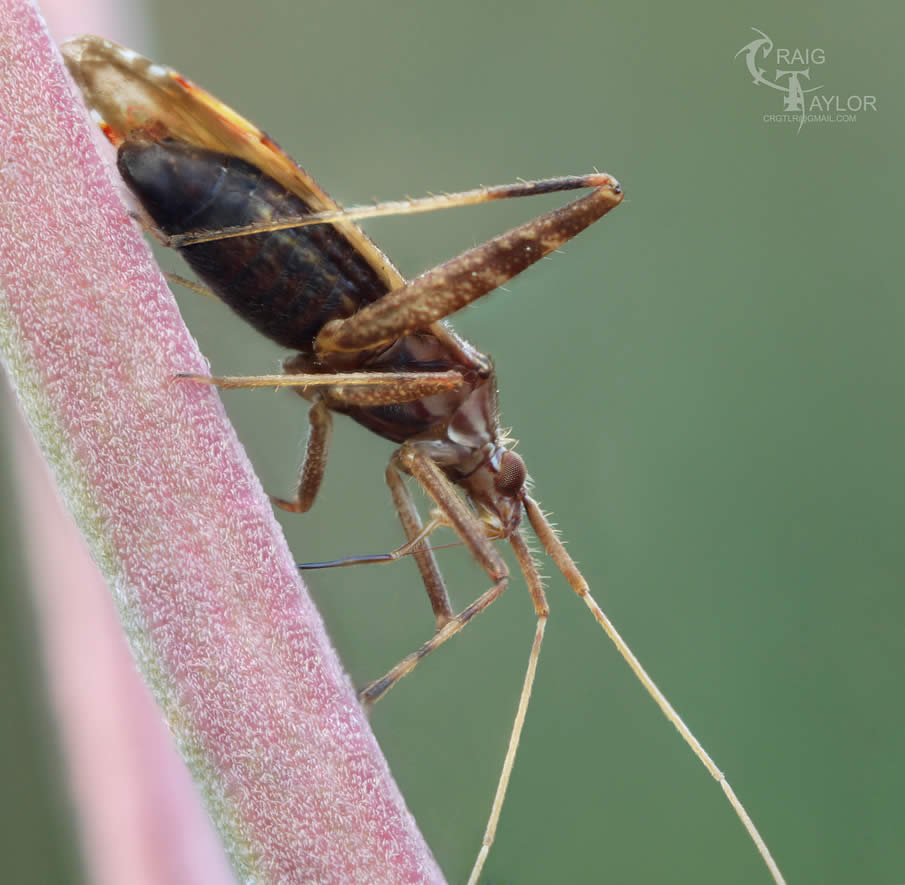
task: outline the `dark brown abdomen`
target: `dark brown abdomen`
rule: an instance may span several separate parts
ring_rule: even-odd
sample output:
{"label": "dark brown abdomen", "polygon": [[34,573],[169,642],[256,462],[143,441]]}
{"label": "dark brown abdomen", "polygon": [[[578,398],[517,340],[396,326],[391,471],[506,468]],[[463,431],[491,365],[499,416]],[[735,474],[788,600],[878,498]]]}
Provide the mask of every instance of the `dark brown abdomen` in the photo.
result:
{"label": "dark brown abdomen", "polygon": [[[223,301],[258,330],[281,346],[310,354],[314,337],[329,319],[351,316],[359,307],[387,293],[386,286],[353,246],[332,225],[323,224],[190,245],[179,250],[196,273]],[[129,139],[119,148],[118,165],[121,175],[158,227],[168,235],[207,231],[310,214],[310,206],[242,159],[168,139]]]}

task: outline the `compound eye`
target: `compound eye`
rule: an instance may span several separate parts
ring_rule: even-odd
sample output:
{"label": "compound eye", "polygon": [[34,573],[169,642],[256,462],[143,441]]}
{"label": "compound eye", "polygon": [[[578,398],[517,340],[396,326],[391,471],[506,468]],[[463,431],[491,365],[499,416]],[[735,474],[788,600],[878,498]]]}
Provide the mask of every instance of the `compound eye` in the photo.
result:
{"label": "compound eye", "polygon": [[513,498],[517,497],[522,490],[526,479],[526,469],[523,459],[514,452],[506,451],[501,455],[499,471],[494,480],[494,484],[498,493],[504,496]]}

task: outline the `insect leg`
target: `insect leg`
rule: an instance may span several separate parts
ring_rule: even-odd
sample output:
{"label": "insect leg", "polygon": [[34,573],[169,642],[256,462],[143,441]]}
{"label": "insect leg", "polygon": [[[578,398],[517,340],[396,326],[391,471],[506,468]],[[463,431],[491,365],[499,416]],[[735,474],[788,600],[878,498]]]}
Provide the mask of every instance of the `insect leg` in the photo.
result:
{"label": "insect leg", "polygon": [[423,213],[484,203],[504,199],[539,195],[600,186],[601,178],[610,178],[597,173],[587,175],[518,182],[451,193],[433,194],[426,197],[383,202],[347,207],[338,207],[301,216],[282,216],[271,221],[221,228],[215,231],[198,231],[168,235],[153,227],[153,223],[140,216],[136,216],[155,238],[164,245],[175,248],[260,233],[328,223],[354,221],[373,218]]}
{"label": "insect leg", "polygon": [[276,506],[286,511],[298,513],[307,512],[313,504],[325,473],[332,427],[332,419],[328,408],[320,395],[316,395],[315,401],[309,413],[309,431],[304,458],[300,469],[298,486],[295,496],[291,501],[271,496],[271,502]]}
{"label": "insect leg", "polygon": [[397,681],[410,672],[425,657],[466,626],[474,617],[485,609],[502,594],[508,582],[509,569],[486,536],[481,522],[468,508],[458,494],[455,487],[431,459],[409,446],[403,446],[393,456],[393,466],[415,478],[435,502],[443,516],[455,530],[494,583],[489,590],[448,621],[438,632],[379,679],[366,686],[359,694],[364,704],[375,704]]}
{"label": "insect leg", "polygon": [[[462,376],[454,371],[439,373],[357,373],[315,374],[291,373],[291,362],[287,364],[287,375],[212,377],[187,374],[177,375],[179,379],[226,388],[281,386],[319,390],[309,415],[309,433],[295,497],[289,500],[271,496],[273,505],[290,512],[307,512],[312,506],[325,473],[332,423],[329,411],[330,404],[363,407],[405,402],[454,389],[462,384]],[[433,566],[434,577],[428,577],[425,557],[434,558],[429,551],[415,553],[440,627],[450,615],[448,599],[435,562]],[[394,489],[393,496],[407,532],[411,519],[408,524]],[[414,535],[421,530],[420,521],[409,498],[409,506],[418,525]]]}
{"label": "insect leg", "polygon": [[[392,462],[386,469],[386,480],[391,492],[394,504],[407,538],[406,543],[396,550],[385,554],[352,556],[329,562],[300,564],[303,569],[345,566],[364,563],[393,562],[406,555],[414,555],[436,620],[436,630],[440,630],[454,617],[444,582],[431,548],[426,545],[427,539],[437,527],[446,524],[444,519],[434,518],[424,527],[411,495],[401,475]],[[276,505],[289,509],[285,502],[273,499]],[[303,470],[303,480],[300,484],[299,498],[304,480]]]}
{"label": "insect leg", "polygon": [[500,286],[572,238],[619,204],[623,197],[620,185],[607,174],[587,177],[595,188],[591,193],[563,207],[540,216],[465,252],[425,273],[368,305],[349,318],[328,322],[315,340],[318,352],[357,351],[387,343],[412,332],[426,328]]}
{"label": "insect leg", "polygon": [[163,274],[168,283],[174,283],[184,287],[201,295],[219,300],[218,296],[211,290],[207,287],[201,284],[175,273],[165,272]]}
{"label": "insect leg", "polygon": [[591,595],[586,581],[536,502],[526,494],[523,499],[527,516],[536,535],[574,591],[582,598],[594,616],[638,679],[666,717],[675,727],[700,761],[719,784],[755,845],[776,883],[785,883],[784,878],[764,841],[747,812],[724,775],[648,674],[612,623]]}
{"label": "insect leg", "polygon": [[[187,373],[176,374],[175,379],[214,386],[224,389],[271,387],[287,387],[313,390],[331,388],[331,398],[340,399],[350,405],[376,405],[412,401],[427,396],[455,389],[463,383],[463,376],[455,371],[442,372],[405,373],[395,372],[358,372],[323,374],[301,373],[247,376],[216,377]],[[362,388],[358,393],[354,388]]]}
{"label": "insect leg", "polygon": [[[422,544],[422,549],[416,549],[413,554],[417,564],[436,619],[436,627],[439,632],[453,617],[447,591],[433,553],[426,544]],[[390,489],[397,512],[408,540],[412,541],[422,533],[423,529],[421,520],[411,494],[397,468],[391,462],[386,469],[386,481]]]}

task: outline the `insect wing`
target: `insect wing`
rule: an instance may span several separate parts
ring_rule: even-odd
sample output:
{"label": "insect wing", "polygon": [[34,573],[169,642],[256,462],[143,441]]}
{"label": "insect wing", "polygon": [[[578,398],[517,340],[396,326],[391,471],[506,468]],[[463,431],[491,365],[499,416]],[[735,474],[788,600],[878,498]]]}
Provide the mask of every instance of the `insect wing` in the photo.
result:
{"label": "insect wing", "polygon": [[[305,202],[313,212],[334,210],[340,208],[305,170],[299,166],[263,131],[171,68],[155,63],[136,52],[99,37],[87,35],[66,42],[62,47],[65,61],[87,104],[100,118],[105,135],[118,148],[133,132],[142,131],[156,138],[172,137],[203,148],[237,156],[256,167]],[[390,289],[399,287],[404,281],[397,269],[357,225],[349,221],[332,222],[368,262]]]}

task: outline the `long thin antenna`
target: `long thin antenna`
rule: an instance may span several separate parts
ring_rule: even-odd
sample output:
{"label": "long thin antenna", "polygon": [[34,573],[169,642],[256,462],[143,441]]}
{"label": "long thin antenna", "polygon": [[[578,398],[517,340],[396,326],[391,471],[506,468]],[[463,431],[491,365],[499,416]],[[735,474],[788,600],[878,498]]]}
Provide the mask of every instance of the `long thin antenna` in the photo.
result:
{"label": "long thin antenna", "polygon": [[583,600],[638,679],[666,717],[675,727],[697,757],[719,784],[758,850],[777,885],[785,885],[785,880],[764,840],[725,776],[654,682],[606,615],[591,595],[586,581],[536,502],[526,494],[524,500],[527,515],[535,533],[570,585]]}

